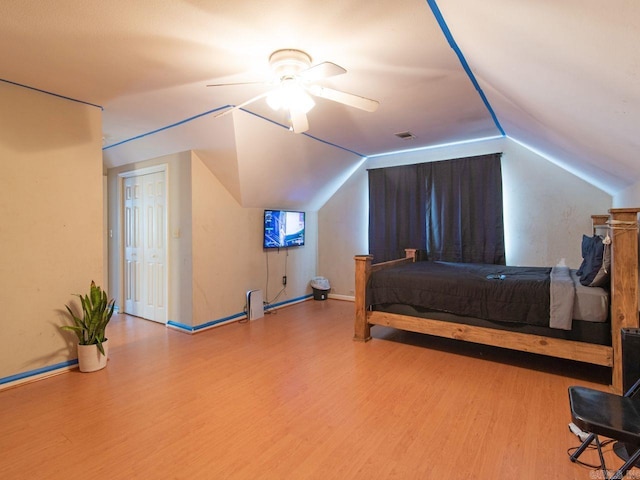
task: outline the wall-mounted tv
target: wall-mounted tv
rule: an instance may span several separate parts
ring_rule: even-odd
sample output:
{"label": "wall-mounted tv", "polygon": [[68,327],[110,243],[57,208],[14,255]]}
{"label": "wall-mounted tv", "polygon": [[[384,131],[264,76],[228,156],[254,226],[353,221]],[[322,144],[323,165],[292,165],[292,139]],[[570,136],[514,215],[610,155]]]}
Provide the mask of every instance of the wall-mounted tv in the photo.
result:
{"label": "wall-mounted tv", "polygon": [[263,244],[264,248],[284,248],[304,245],[305,241],[305,212],[280,210],[264,210],[264,237]]}

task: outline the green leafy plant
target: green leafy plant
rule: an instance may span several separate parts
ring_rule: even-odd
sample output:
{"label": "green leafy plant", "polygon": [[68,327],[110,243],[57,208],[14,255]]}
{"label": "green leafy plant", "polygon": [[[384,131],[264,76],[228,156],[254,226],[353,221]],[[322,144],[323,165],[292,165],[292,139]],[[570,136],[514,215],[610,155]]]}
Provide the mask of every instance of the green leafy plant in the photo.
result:
{"label": "green leafy plant", "polygon": [[73,331],[77,335],[80,345],[89,345],[96,344],[100,352],[105,356],[105,352],[102,343],[106,340],[105,335],[106,327],[113,314],[115,305],[115,299],[107,301],[107,294],[98,286],[92,280],[89,295],[75,294],[80,298],[82,309],[82,317],[76,316],[69,306],[64,305],[74,321],[74,325],[67,325],[59,327],[64,330]]}

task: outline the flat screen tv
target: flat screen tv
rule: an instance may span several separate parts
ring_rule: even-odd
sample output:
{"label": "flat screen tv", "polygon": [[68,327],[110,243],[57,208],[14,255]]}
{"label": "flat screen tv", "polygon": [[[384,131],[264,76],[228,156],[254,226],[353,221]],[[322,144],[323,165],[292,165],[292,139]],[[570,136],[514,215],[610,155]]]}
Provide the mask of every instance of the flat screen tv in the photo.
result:
{"label": "flat screen tv", "polygon": [[263,244],[264,248],[285,248],[304,245],[305,241],[305,212],[280,210],[264,210],[264,237]]}

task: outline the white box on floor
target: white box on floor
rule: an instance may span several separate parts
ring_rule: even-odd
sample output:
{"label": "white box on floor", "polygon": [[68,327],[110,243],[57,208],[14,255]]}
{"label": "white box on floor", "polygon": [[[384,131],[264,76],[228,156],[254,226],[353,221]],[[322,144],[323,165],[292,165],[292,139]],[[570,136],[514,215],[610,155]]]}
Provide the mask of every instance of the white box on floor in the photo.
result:
{"label": "white box on floor", "polygon": [[261,290],[251,290],[247,292],[247,317],[249,320],[253,320],[264,317],[264,305],[263,294]]}

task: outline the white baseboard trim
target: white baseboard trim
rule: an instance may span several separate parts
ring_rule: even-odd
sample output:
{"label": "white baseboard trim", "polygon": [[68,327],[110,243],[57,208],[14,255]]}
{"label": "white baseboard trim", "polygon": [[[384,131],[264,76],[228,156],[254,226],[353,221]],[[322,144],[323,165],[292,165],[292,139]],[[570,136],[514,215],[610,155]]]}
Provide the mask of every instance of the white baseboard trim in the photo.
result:
{"label": "white baseboard trim", "polygon": [[354,302],[356,297],[352,296],[343,295],[335,294],[331,294],[331,292],[328,296],[329,299],[334,299],[338,300]]}

